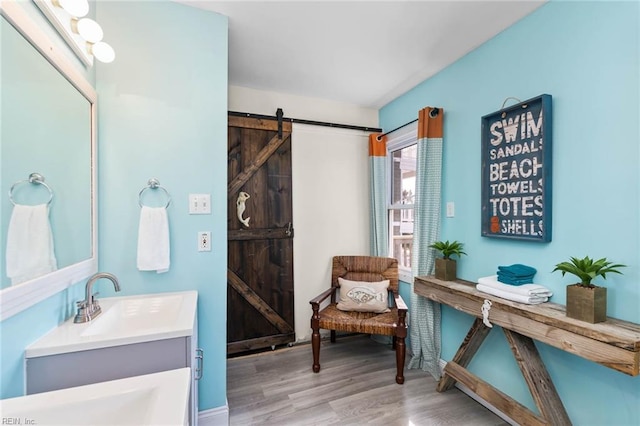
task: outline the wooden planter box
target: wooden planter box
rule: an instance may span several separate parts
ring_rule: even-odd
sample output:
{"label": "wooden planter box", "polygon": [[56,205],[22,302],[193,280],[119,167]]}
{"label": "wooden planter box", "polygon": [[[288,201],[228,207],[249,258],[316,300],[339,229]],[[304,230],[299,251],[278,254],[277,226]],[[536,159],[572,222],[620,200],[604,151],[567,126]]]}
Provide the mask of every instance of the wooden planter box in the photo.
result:
{"label": "wooden planter box", "polygon": [[588,322],[593,324],[606,321],[606,307],[607,303],[606,294],[606,288],[597,286],[592,288],[587,287],[583,287],[577,284],[566,286],[566,314],[568,317]]}
{"label": "wooden planter box", "polygon": [[456,260],[440,258],[435,258],[435,278],[445,281],[456,281],[457,265]]}

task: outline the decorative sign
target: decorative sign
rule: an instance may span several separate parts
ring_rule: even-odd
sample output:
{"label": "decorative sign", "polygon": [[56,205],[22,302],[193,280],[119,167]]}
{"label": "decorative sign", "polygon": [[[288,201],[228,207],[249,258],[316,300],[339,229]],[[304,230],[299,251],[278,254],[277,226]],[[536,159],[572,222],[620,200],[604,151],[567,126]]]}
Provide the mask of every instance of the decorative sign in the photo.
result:
{"label": "decorative sign", "polygon": [[551,179],[552,173],[551,95],[545,94],[482,117],[482,236],[544,242],[551,242]]}

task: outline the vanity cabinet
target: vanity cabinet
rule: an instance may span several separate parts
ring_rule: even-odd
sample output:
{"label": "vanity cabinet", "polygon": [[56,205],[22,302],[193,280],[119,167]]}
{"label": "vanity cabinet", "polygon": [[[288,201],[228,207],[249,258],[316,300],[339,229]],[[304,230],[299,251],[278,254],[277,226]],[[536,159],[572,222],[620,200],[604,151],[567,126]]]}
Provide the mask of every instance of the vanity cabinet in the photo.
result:
{"label": "vanity cabinet", "polygon": [[169,339],[75,352],[26,359],[26,394],[32,394],[56,390],[124,378],[154,373],[186,367],[190,367],[192,374],[189,421],[191,425],[197,425],[197,395],[198,389],[197,382],[201,374],[202,358],[197,347],[197,336]]}
{"label": "vanity cabinet", "polygon": [[190,400],[190,425],[197,425],[197,379],[199,378],[201,365],[198,356],[196,339],[191,337],[177,338],[75,352],[26,359],[26,391],[27,395],[136,376],[154,373],[186,367],[190,367],[192,372],[192,380]]}
{"label": "vanity cabinet", "polygon": [[[72,324],[73,319],[48,335],[28,347],[25,353],[26,391],[27,395],[136,376],[189,367],[192,375],[190,399],[189,419],[190,425],[197,425],[198,409],[198,380],[202,377],[203,360],[202,351],[198,348],[197,325],[197,312],[186,316],[186,322],[179,331],[171,330],[160,333],[131,337],[127,336],[102,342],[96,337],[79,337],[92,323],[100,321],[100,317],[86,325]],[[67,340],[60,345],[62,336]],[[107,316],[105,312],[100,316]]]}

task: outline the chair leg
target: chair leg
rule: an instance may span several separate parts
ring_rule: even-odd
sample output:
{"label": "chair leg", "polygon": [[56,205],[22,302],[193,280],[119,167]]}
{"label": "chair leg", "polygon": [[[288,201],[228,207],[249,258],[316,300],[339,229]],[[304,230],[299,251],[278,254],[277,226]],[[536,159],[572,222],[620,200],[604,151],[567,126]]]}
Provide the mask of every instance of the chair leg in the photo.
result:
{"label": "chair leg", "polygon": [[398,309],[398,323],[395,331],[394,338],[396,338],[396,360],[397,366],[396,383],[400,384],[404,384],[404,368],[406,352],[406,347],[405,340],[407,335],[406,314],[406,309]]}
{"label": "chair leg", "polygon": [[336,341],[336,332],[335,330],[331,330],[330,333],[330,339],[331,343],[335,343]]}
{"label": "chair leg", "polygon": [[406,352],[405,337],[398,337],[396,345],[396,359],[397,367],[396,384],[404,384],[404,368]]}
{"label": "chair leg", "polygon": [[320,350],[320,338],[319,315],[319,305],[316,303],[312,303],[312,308],[313,312],[311,320],[311,325],[312,333],[311,340],[312,346],[313,362],[312,369],[314,373],[318,373],[320,370],[319,356]]}
{"label": "chair leg", "polygon": [[392,339],[392,350],[396,350],[397,341],[397,337],[394,335]]}
{"label": "chair leg", "polygon": [[320,370],[319,356],[320,350],[320,336],[319,329],[313,329],[311,339],[312,346],[313,360],[313,364],[312,368],[314,373],[318,373]]}

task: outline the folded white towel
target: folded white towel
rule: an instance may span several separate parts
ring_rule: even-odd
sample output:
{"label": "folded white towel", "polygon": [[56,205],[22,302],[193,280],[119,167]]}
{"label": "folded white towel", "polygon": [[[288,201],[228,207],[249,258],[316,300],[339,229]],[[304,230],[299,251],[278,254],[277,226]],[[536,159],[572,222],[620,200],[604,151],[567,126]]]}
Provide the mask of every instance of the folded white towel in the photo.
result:
{"label": "folded white towel", "polygon": [[496,289],[492,287],[488,287],[481,284],[477,284],[476,288],[480,291],[499,297],[509,300],[527,304],[537,304],[549,301],[548,300],[548,297],[540,296],[525,296],[503,291]]}
{"label": "folded white towel", "polygon": [[13,209],[8,228],[6,254],[6,272],[13,285],[21,283],[53,271],[57,270],[57,262],[54,251],[53,237],[49,220],[49,209],[47,204],[35,205],[24,205],[16,204]]}
{"label": "folded white towel", "polygon": [[151,271],[155,270],[158,273],[163,273],[169,271],[170,261],[170,252],[169,229],[167,212],[165,207],[151,207],[143,206],[141,209],[138,234],[137,267],[140,271]]}
{"label": "folded white towel", "polygon": [[525,296],[529,296],[550,297],[554,294],[549,289],[541,285],[530,283],[532,284],[524,284],[519,286],[506,284],[499,282],[496,275],[484,277],[478,279],[478,283],[484,286],[494,288],[498,290],[520,295]]}

